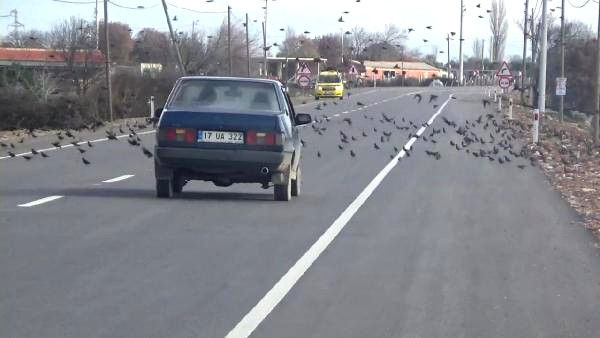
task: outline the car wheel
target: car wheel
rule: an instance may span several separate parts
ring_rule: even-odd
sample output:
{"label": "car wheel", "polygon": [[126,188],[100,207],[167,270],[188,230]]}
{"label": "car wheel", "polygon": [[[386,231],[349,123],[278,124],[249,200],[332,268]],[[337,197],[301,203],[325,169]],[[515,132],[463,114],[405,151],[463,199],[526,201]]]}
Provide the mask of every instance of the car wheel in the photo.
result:
{"label": "car wheel", "polygon": [[288,175],[288,179],[286,183],[284,184],[275,184],[274,187],[274,200],[279,201],[287,201],[291,200],[292,194],[292,186],[291,177],[292,176]]}
{"label": "car wheel", "polygon": [[343,94],[338,98],[341,100],[343,100]]}
{"label": "car wheel", "polygon": [[179,175],[178,175],[174,177],[172,185],[173,185],[172,190],[173,188],[173,193],[181,193],[184,185],[185,185],[185,180]]}
{"label": "car wheel", "polygon": [[294,196],[300,196],[301,190],[301,171],[300,167],[298,167],[296,177],[296,179],[292,179],[291,182],[291,195]]}
{"label": "car wheel", "polygon": [[172,197],[173,191],[173,181],[168,179],[157,179],[156,182],[156,189],[157,197],[162,198],[168,198]]}

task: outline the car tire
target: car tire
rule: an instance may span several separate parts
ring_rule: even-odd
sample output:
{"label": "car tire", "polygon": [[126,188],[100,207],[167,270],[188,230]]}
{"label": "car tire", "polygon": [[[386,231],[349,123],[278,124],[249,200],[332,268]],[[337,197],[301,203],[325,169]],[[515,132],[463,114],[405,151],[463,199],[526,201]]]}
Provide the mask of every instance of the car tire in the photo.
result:
{"label": "car tire", "polygon": [[284,184],[275,184],[274,187],[274,200],[277,201],[290,201],[292,197],[292,186],[291,177],[292,176],[288,175],[288,179],[286,183]]}
{"label": "car tire", "polygon": [[185,185],[185,181],[182,176],[176,175],[173,180],[172,187],[173,193],[181,193],[184,185]]}
{"label": "car tire", "polygon": [[301,171],[300,167],[298,167],[296,175],[296,179],[292,179],[291,182],[291,195],[294,196],[300,196],[301,190],[301,182],[302,184],[301,177]]}
{"label": "car tire", "polygon": [[339,100],[343,100],[343,93],[342,96],[339,97]]}
{"label": "car tire", "polygon": [[157,179],[156,182],[156,191],[157,197],[162,198],[168,198],[172,197],[173,193],[173,181],[168,179]]}

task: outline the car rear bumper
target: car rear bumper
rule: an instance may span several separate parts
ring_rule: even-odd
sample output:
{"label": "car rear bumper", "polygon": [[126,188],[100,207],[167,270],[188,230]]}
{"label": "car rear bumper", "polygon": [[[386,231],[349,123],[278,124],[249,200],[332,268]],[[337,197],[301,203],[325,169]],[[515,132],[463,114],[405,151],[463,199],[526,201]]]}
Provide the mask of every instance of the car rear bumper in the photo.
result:
{"label": "car rear bumper", "polygon": [[328,91],[320,90],[316,89],[318,90],[315,90],[315,96],[320,97],[339,97],[343,96],[343,90]]}
{"label": "car rear bumper", "polygon": [[[204,149],[161,147],[156,146],[155,155],[157,164],[155,172],[156,178],[165,179],[172,177],[174,171],[182,172],[191,177],[206,180],[211,180],[215,178],[226,177],[239,182],[255,182],[270,179],[272,174],[286,171],[292,160],[292,153],[284,151],[269,151],[226,149]],[[268,168],[268,174],[264,174],[264,168]]]}

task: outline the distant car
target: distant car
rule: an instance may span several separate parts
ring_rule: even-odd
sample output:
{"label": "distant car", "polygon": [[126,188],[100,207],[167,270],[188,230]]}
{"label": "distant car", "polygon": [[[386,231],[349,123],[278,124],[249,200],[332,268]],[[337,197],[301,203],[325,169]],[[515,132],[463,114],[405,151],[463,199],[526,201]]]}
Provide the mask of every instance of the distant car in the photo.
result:
{"label": "distant car", "polygon": [[338,98],[341,100],[343,99],[344,89],[344,83],[340,74],[336,71],[324,71],[319,74],[318,80],[315,85],[315,92],[314,90],[315,99],[318,100],[322,97],[333,97]]}
{"label": "distant car", "polygon": [[443,82],[438,79],[434,79],[429,85],[431,87],[444,87],[444,86]]}
{"label": "distant car", "polygon": [[156,193],[158,197],[171,197],[173,193],[180,193],[185,184],[191,180],[211,181],[218,186],[228,186],[234,183],[260,183],[265,189],[274,184],[274,199],[286,201],[300,194],[302,145],[300,141],[297,126],[313,122],[309,114],[296,114],[289,96],[279,82],[274,80],[224,77],[183,77],[177,81],[163,108],[157,110],[154,118],[158,119],[157,132],[157,143],[154,150],[155,162]]}

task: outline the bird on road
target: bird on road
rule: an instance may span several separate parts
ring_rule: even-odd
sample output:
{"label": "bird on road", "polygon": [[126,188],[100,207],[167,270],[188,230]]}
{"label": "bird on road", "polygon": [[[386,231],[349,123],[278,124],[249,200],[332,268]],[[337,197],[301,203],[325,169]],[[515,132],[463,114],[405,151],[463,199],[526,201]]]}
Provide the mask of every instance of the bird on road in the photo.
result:
{"label": "bird on road", "polygon": [[33,148],[32,147],[31,152],[32,154],[36,155],[40,152],[37,151]]}
{"label": "bird on road", "polygon": [[13,152],[9,151],[8,150],[8,155],[11,157],[15,157],[16,156]]}
{"label": "bird on road", "polygon": [[57,141],[55,142],[50,143],[55,147],[57,148],[61,148],[61,144]]}
{"label": "bird on road", "polygon": [[364,103],[363,103],[359,101],[357,101],[356,104],[358,106],[364,106]]}
{"label": "bird on road", "polygon": [[115,133],[109,130],[107,130],[105,131],[107,136],[108,140],[118,140]]}
{"label": "bird on road", "polygon": [[377,150],[381,149],[380,148],[378,144],[376,143],[374,143],[374,148]]}
{"label": "bird on road", "polygon": [[89,146],[90,148],[93,147],[92,143],[89,141],[87,141],[88,148]]}
{"label": "bird on road", "polygon": [[356,155],[354,151],[352,150],[350,150],[350,153],[351,157],[355,157]]}
{"label": "bird on road", "polygon": [[422,98],[421,94],[418,94],[418,93],[414,95],[413,98],[418,100],[418,103],[420,103],[422,99]]}
{"label": "bird on road", "polygon": [[28,161],[32,159],[32,157],[27,155],[23,155],[22,157],[26,160]]}
{"label": "bird on road", "polygon": [[91,164],[91,162],[90,162],[86,159],[84,157],[80,158],[82,159],[82,161],[86,166]]}
{"label": "bird on road", "polygon": [[150,151],[146,148],[142,146],[142,150],[144,155],[149,158],[153,157],[153,155],[151,151]]}
{"label": "bird on road", "polygon": [[40,155],[45,158],[49,157],[50,156],[45,153],[41,151],[40,150]]}
{"label": "bird on road", "polygon": [[431,101],[436,101],[438,98],[438,96],[433,94],[431,94],[429,99],[429,103],[433,102]]}

